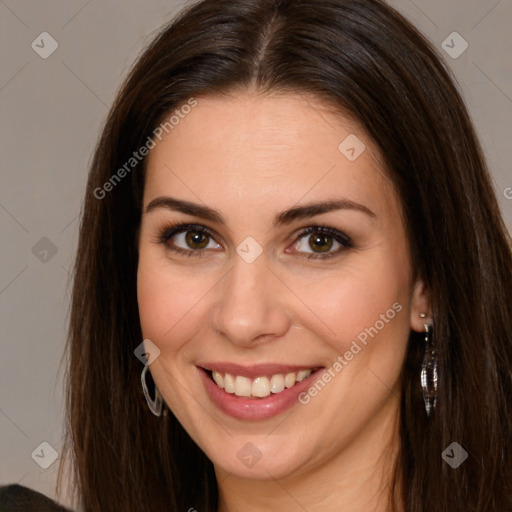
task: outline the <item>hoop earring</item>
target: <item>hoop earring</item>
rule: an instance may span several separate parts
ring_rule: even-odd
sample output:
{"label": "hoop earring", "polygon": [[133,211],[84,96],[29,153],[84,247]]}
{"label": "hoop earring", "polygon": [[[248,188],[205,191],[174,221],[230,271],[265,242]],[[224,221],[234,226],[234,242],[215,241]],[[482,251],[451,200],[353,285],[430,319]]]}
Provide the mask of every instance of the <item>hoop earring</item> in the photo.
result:
{"label": "hoop earring", "polygon": [[141,374],[141,381],[142,387],[146,401],[150,410],[154,415],[158,417],[162,415],[163,400],[162,396],[154,382],[155,396],[154,400],[150,397],[147,385],[146,378],[146,374],[148,370],[149,366],[145,364]]}
{"label": "hoop earring", "polygon": [[[427,416],[428,418],[435,409],[437,401],[438,373],[437,368],[438,362],[437,353],[433,345],[431,338],[431,331],[428,324],[424,324],[425,330],[425,353],[422,365],[421,374],[421,384],[423,393],[423,397]],[[423,319],[426,315],[422,313],[421,315]]]}

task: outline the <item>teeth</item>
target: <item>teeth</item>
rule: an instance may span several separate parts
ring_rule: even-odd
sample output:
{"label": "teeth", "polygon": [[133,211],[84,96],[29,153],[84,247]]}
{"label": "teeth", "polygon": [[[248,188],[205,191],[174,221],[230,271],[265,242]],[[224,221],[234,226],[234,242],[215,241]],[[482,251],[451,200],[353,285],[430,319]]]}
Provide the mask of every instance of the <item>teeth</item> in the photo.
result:
{"label": "teeth", "polygon": [[298,372],[297,371],[296,380],[298,382],[300,382],[309,376],[311,372],[307,370],[302,370]]}
{"label": "teeth", "polygon": [[252,395],[258,397],[265,397],[270,395],[270,383],[267,377],[257,377],[252,383]]}
{"label": "teeth", "polygon": [[225,391],[232,394],[235,393],[235,389],[234,378],[229,374],[225,374],[224,379],[224,387]]}
{"label": "teeth", "polygon": [[285,386],[284,381],[284,379],[283,375],[279,374],[271,377],[270,384],[270,391],[273,393],[277,393],[283,391]]}
{"label": "teeth", "polygon": [[212,374],[212,376],[217,385],[221,388],[224,388],[224,379],[221,373],[217,371],[213,371]]}
{"label": "teeth", "polygon": [[227,392],[242,397],[258,397],[263,398],[268,396],[272,393],[278,393],[282,391],[286,388],[290,388],[294,386],[296,382],[301,382],[312,374],[314,370],[302,370],[298,372],[293,372],[285,374],[277,374],[270,377],[262,376],[252,380],[243,376],[236,376],[226,373],[223,375],[217,371],[212,371],[212,377],[216,384]]}
{"label": "teeth", "polygon": [[289,373],[287,374],[286,375],[284,381],[286,388],[290,388],[295,384],[296,380],[296,374],[294,373]]}
{"label": "teeth", "polygon": [[252,388],[252,384],[250,379],[246,377],[240,376],[236,376],[235,381],[235,394],[238,396],[247,397],[251,396]]}

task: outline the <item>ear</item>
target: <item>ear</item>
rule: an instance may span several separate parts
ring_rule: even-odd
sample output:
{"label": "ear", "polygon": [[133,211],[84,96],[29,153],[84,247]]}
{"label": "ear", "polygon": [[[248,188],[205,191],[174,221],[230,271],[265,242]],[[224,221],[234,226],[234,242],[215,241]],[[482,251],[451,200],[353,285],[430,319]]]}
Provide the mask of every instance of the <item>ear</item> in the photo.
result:
{"label": "ear", "polygon": [[[424,324],[432,325],[432,318],[431,297],[430,292],[426,286],[423,278],[419,277],[415,283],[413,290],[411,299],[410,318],[410,325],[411,329],[417,332],[424,332],[425,329]],[[424,319],[420,314],[425,314]]]}

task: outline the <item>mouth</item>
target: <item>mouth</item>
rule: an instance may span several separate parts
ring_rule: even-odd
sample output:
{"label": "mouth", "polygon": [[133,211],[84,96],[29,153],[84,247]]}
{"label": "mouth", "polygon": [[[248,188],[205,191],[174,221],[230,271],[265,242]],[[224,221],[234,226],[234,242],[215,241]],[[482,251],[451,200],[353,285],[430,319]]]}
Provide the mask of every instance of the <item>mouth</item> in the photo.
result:
{"label": "mouth", "polygon": [[268,419],[282,413],[295,405],[299,404],[299,396],[320,377],[326,368],[318,366],[313,367],[281,365],[260,365],[248,367],[225,363],[203,364],[197,366],[206,393],[213,405],[222,412],[237,419],[254,421]]}
{"label": "mouth", "polygon": [[306,379],[320,368],[316,368],[304,369],[298,371],[283,373],[278,373],[271,375],[264,375],[253,378],[215,370],[205,370],[210,379],[221,389],[230,394],[240,397],[259,399],[268,397],[272,394],[277,394],[282,393],[285,389],[289,389]]}

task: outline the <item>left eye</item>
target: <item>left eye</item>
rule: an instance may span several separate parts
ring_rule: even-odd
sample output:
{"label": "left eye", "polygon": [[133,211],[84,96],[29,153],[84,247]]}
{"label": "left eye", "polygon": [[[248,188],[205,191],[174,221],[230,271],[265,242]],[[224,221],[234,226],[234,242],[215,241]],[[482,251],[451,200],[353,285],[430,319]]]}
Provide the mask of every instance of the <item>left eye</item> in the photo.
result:
{"label": "left eye", "polygon": [[341,245],[340,243],[334,240],[330,235],[320,234],[315,234],[307,236],[307,239],[305,235],[299,242],[296,247],[300,250],[306,252],[305,248],[311,248],[315,252],[323,253],[327,252],[336,244]]}
{"label": "left eye", "polygon": [[308,258],[323,258],[333,256],[343,251],[344,249],[352,247],[352,241],[344,234],[330,228],[318,226],[309,228],[300,234],[297,242],[295,242],[294,247],[297,251],[309,254]]}

